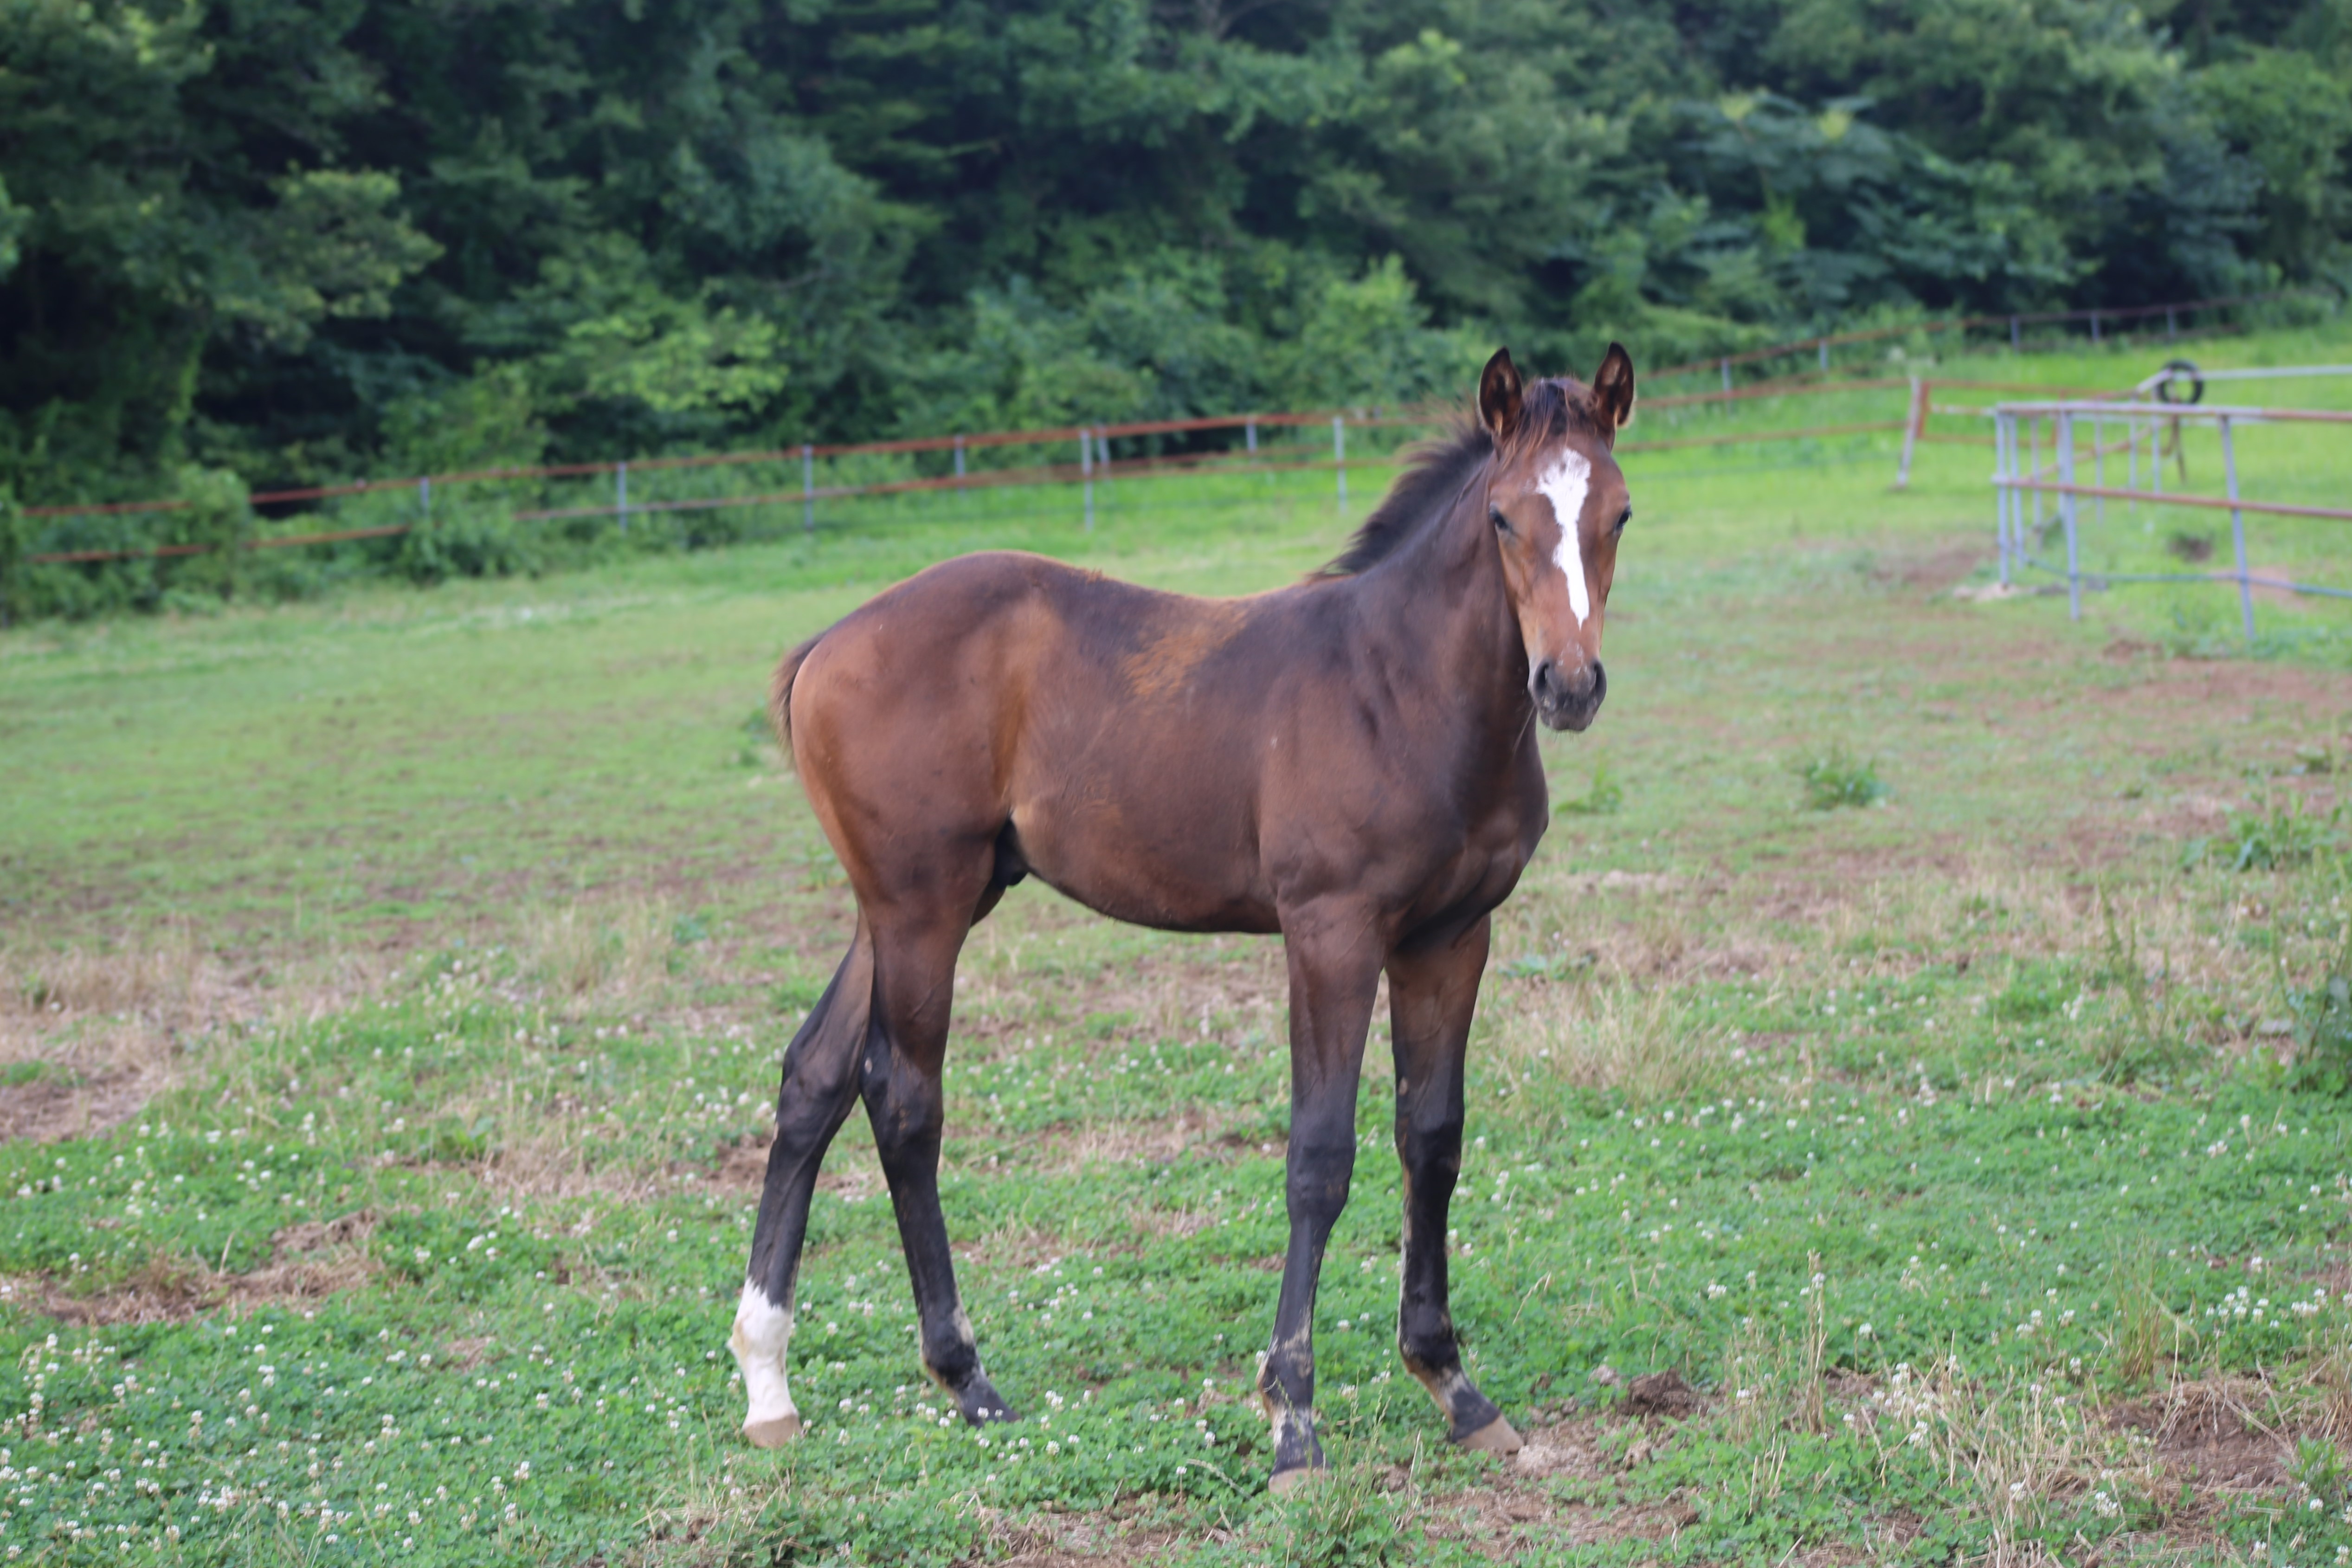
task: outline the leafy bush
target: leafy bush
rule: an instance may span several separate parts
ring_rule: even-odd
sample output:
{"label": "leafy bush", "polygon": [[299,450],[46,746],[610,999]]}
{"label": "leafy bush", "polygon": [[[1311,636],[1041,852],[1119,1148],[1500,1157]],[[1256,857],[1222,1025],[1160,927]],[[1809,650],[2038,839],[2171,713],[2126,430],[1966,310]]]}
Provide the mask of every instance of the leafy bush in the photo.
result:
{"label": "leafy bush", "polygon": [[1622,807],[1623,794],[1622,787],[1612,776],[1605,761],[1596,767],[1591,785],[1584,795],[1562,800],[1553,808],[1557,814],[1582,816],[1613,815]]}
{"label": "leafy bush", "polygon": [[2347,921],[2341,948],[2325,973],[2307,988],[2289,991],[2298,1038],[2293,1077],[2296,1087],[2340,1095],[2352,1091],[2352,923]]}
{"label": "leafy bush", "polygon": [[31,588],[26,580],[23,558],[30,550],[30,523],[16,502],[12,489],[0,484],[0,627],[5,627],[32,612]]}
{"label": "leafy bush", "polygon": [[2339,831],[2346,812],[2342,804],[2325,814],[2303,806],[2296,797],[2258,802],[2253,810],[2233,814],[2223,835],[2192,840],[2183,851],[2185,868],[2211,860],[2237,872],[2275,870],[2310,866],[2322,856],[2342,851]]}
{"label": "leafy bush", "polygon": [[1803,788],[1805,807],[1820,811],[1881,805],[1891,796],[1891,789],[1875,772],[1875,759],[1857,759],[1842,744],[1801,763],[1798,770]]}
{"label": "leafy bush", "polygon": [[532,574],[541,568],[541,557],[535,540],[519,527],[503,510],[464,502],[436,507],[432,514],[401,537],[396,561],[401,574],[415,583],[430,584],[462,577],[499,577]]}

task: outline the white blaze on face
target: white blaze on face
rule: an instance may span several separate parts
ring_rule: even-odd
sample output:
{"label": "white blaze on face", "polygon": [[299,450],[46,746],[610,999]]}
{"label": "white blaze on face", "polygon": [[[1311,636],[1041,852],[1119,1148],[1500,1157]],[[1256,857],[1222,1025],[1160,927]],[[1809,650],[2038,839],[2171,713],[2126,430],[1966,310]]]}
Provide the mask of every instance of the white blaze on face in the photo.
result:
{"label": "white blaze on face", "polygon": [[746,1280],[728,1344],[741,1371],[748,1397],[747,1426],[768,1421],[798,1419],[789,1391],[784,1358],[794,1324],[791,1310],[772,1304],[757,1283]]}
{"label": "white blaze on face", "polygon": [[1554,559],[1566,578],[1572,609],[1580,628],[1588,621],[1591,609],[1580,530],[1580,516],[1589,489],[1591,464],[1582,454],[1570,449],[1563,451],[1555,464],[1539,478],[1537,489],[1551,502],[1561,532]]}

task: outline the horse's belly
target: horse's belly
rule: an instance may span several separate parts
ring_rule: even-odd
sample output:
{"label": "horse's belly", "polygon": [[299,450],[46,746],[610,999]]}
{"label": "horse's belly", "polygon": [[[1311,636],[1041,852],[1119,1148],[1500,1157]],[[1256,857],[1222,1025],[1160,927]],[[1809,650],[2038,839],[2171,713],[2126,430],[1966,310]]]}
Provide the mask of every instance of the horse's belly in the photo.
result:
{"label": "horse's belly", "polygon": [[1013,812],[1013,828],[1023,861],[1040,879],[1087,907],[1113,919],[1166,930],[1270,932],[1279,929],[1270,889],[1265,887],[1253,846],[1242,834],[1244,825],[1221,814],[1160,810],[1146,815],[1108,800],[1043,803]]}

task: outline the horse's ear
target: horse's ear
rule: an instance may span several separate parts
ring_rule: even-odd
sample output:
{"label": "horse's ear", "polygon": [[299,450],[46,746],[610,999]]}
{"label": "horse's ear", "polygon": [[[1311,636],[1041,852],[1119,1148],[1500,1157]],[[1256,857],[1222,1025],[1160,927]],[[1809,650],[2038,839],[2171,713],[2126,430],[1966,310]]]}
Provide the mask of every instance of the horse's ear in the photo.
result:
{"label": "horse's ear", "polygon": [[1635,400],[1634,373],[1630,355],[1621,343],[1612,342],[1591,382],[1592,401],[1607,437],[1612,443],[1616,431],[1632,423]]}
{"label": "horse's ear", "polygon": [[1521,377],[1506,347],[1498,349],[1483,369],[1478,388],[1478,406],[1481,421],[1498,441],[1507,439],[1516,429],[1521,414],[1523,384]]}

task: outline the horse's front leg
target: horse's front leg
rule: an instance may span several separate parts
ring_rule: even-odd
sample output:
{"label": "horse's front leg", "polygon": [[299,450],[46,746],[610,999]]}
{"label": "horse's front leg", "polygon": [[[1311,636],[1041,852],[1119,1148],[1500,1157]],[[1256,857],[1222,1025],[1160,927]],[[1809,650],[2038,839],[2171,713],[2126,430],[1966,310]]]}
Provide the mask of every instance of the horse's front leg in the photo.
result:
{"label": "horse's front leg", "polygon": [[1312,1320],[1318,1276],[1328,1237],[1348,1199],[1355,1152],[1354,1120],[1361,1058],[1386,943],[1369,910],[1317,904],[1283,913],[1289,975],[1292,1099],[1286,1184],[1290,1236],[1270,1349],[1259,1373],[1258,1389],[1274,1426],[1274,1489],[1280,1493],[1325,1466],[1313,1423],[1314,1380]]}
{"label": "horse's front leg", "polygon": [[1521,1447],[1518,1436],[1498,1410],[1463,1373],[1457,1334],[1450,1314],[1445,1237],[1449,1207],[1461,1166],[1465,1047],[1489,944],[1489,922],[1482,918],[1469,928],[1424,943],[1403,943],[1389,961],[1396,1085],[1395,1141],[1402,1169],[1404,1241],[1397,1342],[1403,1360],[1448,1416],[1450,1440],[1470,1449],[1513,1453]]}

